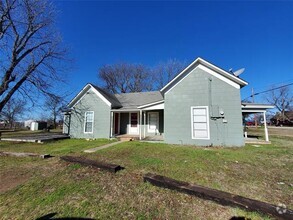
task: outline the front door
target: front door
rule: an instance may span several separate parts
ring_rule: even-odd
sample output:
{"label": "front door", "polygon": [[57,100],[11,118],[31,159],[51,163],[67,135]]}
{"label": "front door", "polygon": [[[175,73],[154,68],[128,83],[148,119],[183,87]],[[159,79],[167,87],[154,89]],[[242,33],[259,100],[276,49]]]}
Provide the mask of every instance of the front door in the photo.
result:
{"label": "front door", "polygon": [[129,121],[130,119],[129,128],[129,134],[139,134],[139,130],[138,117],[138,113],[130,113],[130,117]]}
{"label": "front door", "polygon": [[148,115],[148,132],[151,133],[158,133],[159,127],[159,113],[157,112],[149,112]]}

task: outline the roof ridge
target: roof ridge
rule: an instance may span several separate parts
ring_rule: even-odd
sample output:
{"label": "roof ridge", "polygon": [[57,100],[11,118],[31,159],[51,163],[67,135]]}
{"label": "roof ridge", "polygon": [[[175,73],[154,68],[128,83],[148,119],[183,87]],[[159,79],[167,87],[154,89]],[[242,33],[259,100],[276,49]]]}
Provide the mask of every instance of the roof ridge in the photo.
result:
{"label": "roof ridge", "polygon": [[152,93],[159,92],[160,94],[160,91],[158,90],[154,91],[148,91],[138,92],[134,92],[120,93],[115,93],[114,95],[128,94],[137,94],[148,93]]}

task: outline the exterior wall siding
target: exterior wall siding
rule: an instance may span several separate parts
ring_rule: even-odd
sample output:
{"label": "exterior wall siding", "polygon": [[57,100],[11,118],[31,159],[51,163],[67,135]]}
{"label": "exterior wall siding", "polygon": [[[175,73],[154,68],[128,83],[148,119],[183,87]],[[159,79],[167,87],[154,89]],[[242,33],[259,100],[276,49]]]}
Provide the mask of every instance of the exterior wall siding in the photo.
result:
{"label": "exterior wall siding", "polygon": [[[89,90],[78,103],[74,106],[74,110],[71,116],[70,131],[70,136],[74,138],[90,138],[88,139],[97,138],[110,138],[110,107],[103,101],[91,90]],[[84,133],[85,117],[85,111],[93,111],[94,113],[93,133]]]}
{"label": "exterior wall siding", "polygon": [[[165,110],[164,114],[165,128],[165,140],[167,143],[178,144],[187,144],[203,146],[243,146],[244,144],[242,122],[241,105],[240,90],[213,76],[198,68],[191,70],[190,74],[168,92],[165,96]],[[209,114],[210,140],[192,139],[191,116],[191,106],[209,106]],[[224,111],[224,119],[212,119],[211,116],[219,116],[219,110]]]}

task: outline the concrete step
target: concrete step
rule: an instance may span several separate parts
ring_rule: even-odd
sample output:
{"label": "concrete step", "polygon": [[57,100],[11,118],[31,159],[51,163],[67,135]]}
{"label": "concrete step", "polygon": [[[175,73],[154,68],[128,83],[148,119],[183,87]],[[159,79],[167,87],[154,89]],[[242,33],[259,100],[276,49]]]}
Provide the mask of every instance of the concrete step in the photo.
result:
{"label": "concrete step", "polygon": [[139,137],[118,137],[116,138],[120,141],[130,141],[139,140]]}

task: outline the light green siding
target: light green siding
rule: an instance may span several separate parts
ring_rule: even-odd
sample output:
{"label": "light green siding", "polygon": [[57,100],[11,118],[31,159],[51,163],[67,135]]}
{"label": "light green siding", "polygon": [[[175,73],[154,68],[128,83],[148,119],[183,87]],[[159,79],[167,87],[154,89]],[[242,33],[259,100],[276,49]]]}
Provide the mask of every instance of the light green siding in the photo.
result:
{"label": "light green siding", "polygon": [[[164,135],[166,143],[181,144],[189,144],[203,146],[207,146],[211,145],[216,146],[243,146],[244,144],[241,109],[240,89],[238,89],[219,79],[199,68],[196,68],[180,82],[176,85],[165,95],[164,125],[165,135]],[[210,140],[192,139],[191,116],[191,106],[208,106],[210,115],[209,119],[210,135]],[[224,113],[224,118],[212,119],[212,116],[220,116],[219,112],[221,109]]]}
{"label": "light green siding", "polygon": [[[72,113],[71,117],[70,130],[70,136],[74,138],[90,138],[88,139],[97,138],[110,138],[110,107],[91,90],[89,90],[79,101],[74,107]],[[85,116],[85,111],[93,111],[94,113],[93,133],[85,133],[84,130],[85,120],[84,122]]]}

